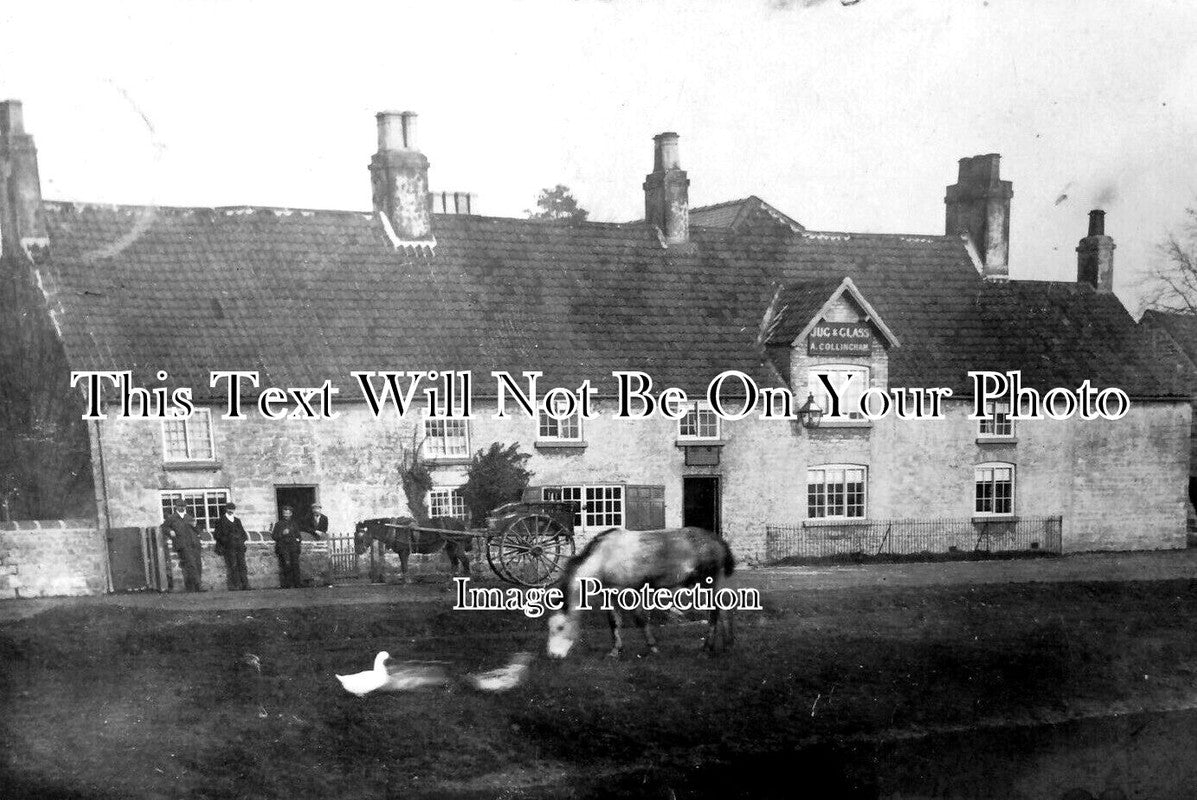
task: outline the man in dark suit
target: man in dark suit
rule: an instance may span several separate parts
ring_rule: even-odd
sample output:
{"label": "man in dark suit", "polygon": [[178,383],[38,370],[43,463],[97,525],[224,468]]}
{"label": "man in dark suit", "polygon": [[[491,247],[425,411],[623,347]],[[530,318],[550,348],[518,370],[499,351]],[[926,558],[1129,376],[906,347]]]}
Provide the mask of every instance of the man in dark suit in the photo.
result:
{"label": "man in dark suit", "polygon": [[304,531],[311,534],[316,539],[322,539],[327,534],[328,526],[328,518],[322,514],[321,507],[318,503],[311,506],[311,514],[305,519]]}
{"label": "man in dark suit", "polygon": [[275,543],[275,552],[278,559],[281,588],[299,588],[303,585],[300,572],[301,530],[299,524],[292,516],[293,512],[290,506],[283,506],[282,517],[273,525],[272,538]]}
{"label": "man in dark suit", "polygon": [[173,510],[161,526],[162,532],[174,545],[183,571],[185,588],[189,592],[202,592],[201,579],[202,565],[199,533],[194,517],[187,512],[185,503],[177,500],[173,506]]}
{"label": "man in dark suit", "polygon": [[248,590],[249,586],[245,559],[247,535],[240,518],[235,515],[236,505],[228,502],[221,517],[216,520],[214,527],[214,536],[217,552],[223,556],[226,566],[227,585],[229,590]]}

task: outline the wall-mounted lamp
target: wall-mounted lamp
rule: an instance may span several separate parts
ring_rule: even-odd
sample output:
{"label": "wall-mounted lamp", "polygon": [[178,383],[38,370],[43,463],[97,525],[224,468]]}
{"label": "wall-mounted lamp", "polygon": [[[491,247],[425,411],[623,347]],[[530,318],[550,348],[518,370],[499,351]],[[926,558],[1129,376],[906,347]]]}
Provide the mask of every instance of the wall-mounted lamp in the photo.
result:
{"label": "wall-mounted lamp", "polygon": [[813,397],[813,393],[809,393],[808,398],[805,402],[798,410],[798,418],[804,428],[811,429],[818,427],[824,412],[815,402]]}

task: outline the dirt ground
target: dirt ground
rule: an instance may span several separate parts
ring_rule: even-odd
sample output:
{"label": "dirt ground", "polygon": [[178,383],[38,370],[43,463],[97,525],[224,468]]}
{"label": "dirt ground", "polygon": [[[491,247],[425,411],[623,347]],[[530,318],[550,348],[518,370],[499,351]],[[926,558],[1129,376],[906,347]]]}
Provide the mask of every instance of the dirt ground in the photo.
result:
{"label": "dirt ground", "polygon": [[[763,591],[844,588],[967,585],[1002,583],[1098,581],[1148,581],[1197,578],[1197,547],[1188,550],[1121,553],[1091,553],[1033,559],[947,562],[772,567],[760,569],[739,568],[731,585],[755,587]],[[453,597],[448,574],[423,576],[412,584],[368,584],[363,581],[296,590],[272,589],[233,593],[219,590],[200,594],[161,594],[153,592],[82,597],[25,599],[0,603],[0,622],[33,616],[49,609],[89,605],[195,611],[404,602],[442,602]],[[482,584],[496,585],[480,565],[476,565]],[[223,576],[206,575],[207,585],[219,584]]]}
{"label": "dirt ground", "polygon": [[[537,658],[525,683],[507,693],[479,693],[459,681],[445,689],[355,698],[342,691],[333,674],[366,669],[375,653],[386,648],[396,659],[444,660],[455,675],[500,665],[516,651],[543,651],[545,623],[514,612],[453,612],[447,586],[396,586],[27,602],[0,625],[0,794],[5,798],[446,797],[1060,797],[1071,788],[1136,796],[1197,796],[1197,777],[1178,766],[1192,757],[1194,719],[1158,712],[1197,708],[1196,558],[1182,553],[1147,557],[1096,556],[1014,564],[902,565],[749,571],[740,580],[764,587],[765,611],[738,614],[736,649],[718,658],[699,654],[702,623],[663,621],[661,655],[645,659],[634,631],[622,662],[602,658],[609,641],[601,615],[591,613],[578,651],[562,664]],[[1104,752],[1124,752],[1135,742],[1151,747],[1153,791],[1137,792]],[[1025,581],[1008,583],[1011,568]]]}

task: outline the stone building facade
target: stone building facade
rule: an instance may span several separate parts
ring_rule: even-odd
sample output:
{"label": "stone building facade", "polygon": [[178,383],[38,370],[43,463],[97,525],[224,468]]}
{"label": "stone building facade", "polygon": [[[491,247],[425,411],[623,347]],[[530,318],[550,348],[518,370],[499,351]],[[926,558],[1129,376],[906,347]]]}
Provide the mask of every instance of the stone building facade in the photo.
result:
{"label": "stone building facade", "polygon": [[[1112,242],[1101,227],[1094,247],[1080,247],[1078,282],[1009,281],[1007,263],[1011,185],[1000,179],[996,154],[965,159],[947,197],[947,229],[942,236],[815,232],[756,197],[691,209],[676,133],[655,137],[654,168],[644,182],[646,219],[627,223],[557,223],[429,212],[427,159],[416,149],[413,113],[379,114],[379,151],[369,166],[375,206],[370,212],[253,208],[118,207],[45,201],[18,192],[19,203],[37,203],[44,247],[14,249],[5,268],[26,271],[43,289],[42,313],[58,333],[72,371],[121,372],[146,392],[150,418],[121,418],[112,381],[105,378],[104,418],[88,423],[100,527],[153,525],[167,502],[182,496],[206,519],[232,500],[250,528],[265,529],[283,504],[320,502],[336,530],[349,532],[356,520],[407,513],[398,473],[405,448],[420,447],[433,469],[432,513],[457,515],[468,456],[494,442],[520,444],[533,475],[528,497],[578,500],[577,527],[583,537],[606,527],[699,524],[718,529],[747,562],[766,560],[771,528],[798,527],[817,539],[892,520],[948,519],[984,532],[1033,518],[1056,518],[1063,551],[1183,547],[1189,453],[1188,369],[1160,363],[1150,340],[1112,293]],[[865,419],[849,410],[812,428],[789,419],[719,419],[704,400],[709,381],[728,370],[793,401],[829,405],[828,384],[848,399],[867,389],[948,389],[940,419]],[[1019,372],[1024,386],[1039,390],[1120,387],[1131,399],[1129,411],[1119,420],[1017,420],[998,402],[989,421],[972,420],[970,371]],[[372,413],[351,373],[383,370],[470,371],[476,392],[472,419],[427,422],[418,414]],[[540,387],[596,386],[598,416],[582,420],[513,415],[497,420],[493,371],[541,371]],[[690,397],[682,418],[617,419],[613,372],[636,369]],[[321,387],[336,388],[334,419],[264,419],[252,404],[265,387]],[[254,371],[260,385],[246,389],[246,419],[223,419],[224,384],[210,380],[213,369]],[[159,397],[189,388],[198,409],[187,419],[157,417]],[[725,400],[745,396],[732,380]]]}
{"label": "stone building facade", "polygon": [[[830,465],[858,466],[864,469],[866,488],[861,519],[982,519],[976,508],[977,469],[984,464],[1008,464],[1014,472],[1012,517],[1062,517],[1065,551],[1184,547],[1189,413],[1184,403],[1140,401],[1123,420],[1018,421],[1011,437],[983,436],[967,402],[951,400],[941,420],[882,419],[872,423],[826,424],[810,430],[785,420],[721,420],[715,446],[720,452],[718,465],[686,465],[687,443],[708,440],[681,438],[678,423],[666,419],[626,420],[617,418],[614,400],[599,403],[597,419],[582,421],[581,440],[568,446],[538,439],[536,422],[524,416],[493,419],[493,403],[480,405],[467,425],[470,453],[494,442],[517,443],[529,454],[533,493],[546,487],[608,487],[614,494],[619,516],[589,515],[577,529],[584,536],[636,516],[632,489],[658,486],[663,525],[683,525],[688,480],[705,477],[717,481],[717,525],[747,561],[760,562],[765,557],[767,527],[775,525],[846,523],[841,514],[824,521],[810,516],[807,476]],[[213,413],[214,462],[173,468],[160,461],[161,422],[112,419],[99,424],[108,491],[106,513],[110,526],[142,525],[161,516],[163,498],[204,493],[234,501],[250,529],[266,530],[277,516],[280,490],[309,486],[337,530],[348,533],[358,519],[409,514],[399,477],[400,451],[423,433],[421,422],[376,418],[363,403],[347,405],[337,420],[298,421],[285,425],[258,419],[228,421]],[[463,459],[431,459],[435,493],[450,492],[466,481]]]}

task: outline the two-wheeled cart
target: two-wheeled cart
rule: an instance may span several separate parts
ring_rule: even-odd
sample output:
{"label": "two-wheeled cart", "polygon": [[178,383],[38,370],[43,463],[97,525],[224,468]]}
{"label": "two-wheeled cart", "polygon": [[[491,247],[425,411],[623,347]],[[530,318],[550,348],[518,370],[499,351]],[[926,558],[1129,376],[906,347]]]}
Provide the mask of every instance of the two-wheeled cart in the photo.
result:
{"label": "two-wheeled cart", "polygon": [[501,579],[520,586],[543,588],[555,579],[575,552],[574,529],[576,503],[567,501],[522,501],[503,505],[487,517],[487,528],[457,531],[403,524],[388,523],[389,527],[451,538],[472,538],[482,547],[491,570]]}

